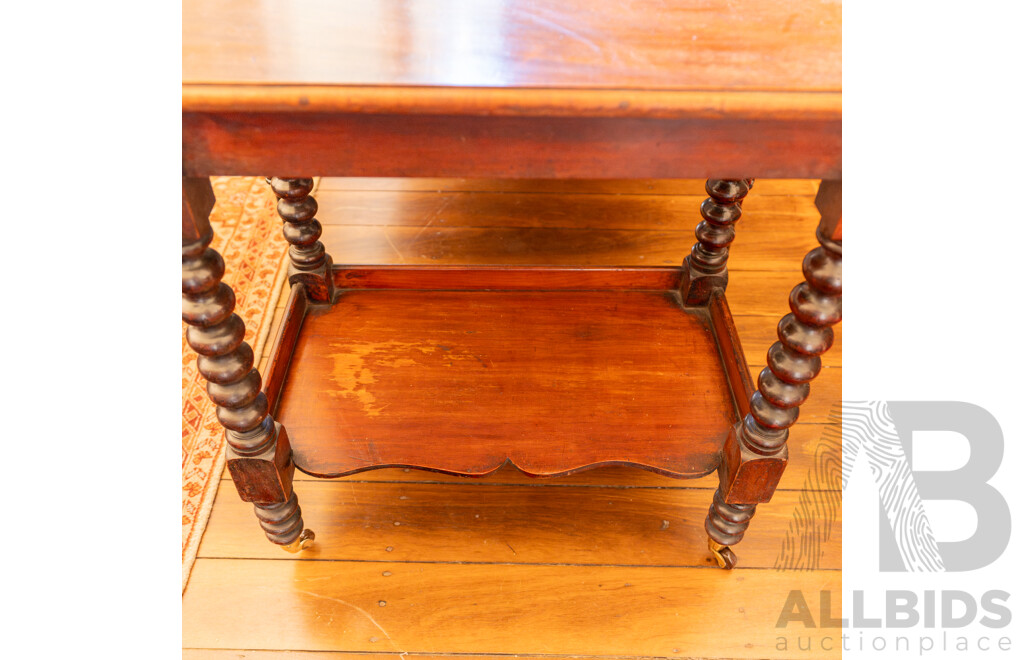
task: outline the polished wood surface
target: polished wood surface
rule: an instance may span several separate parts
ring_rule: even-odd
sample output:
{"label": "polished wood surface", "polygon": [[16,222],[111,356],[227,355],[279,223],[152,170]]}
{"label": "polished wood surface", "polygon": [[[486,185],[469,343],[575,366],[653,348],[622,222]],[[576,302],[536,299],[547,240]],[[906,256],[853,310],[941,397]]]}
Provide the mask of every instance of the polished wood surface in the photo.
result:
{"label": "polished wood surface", "polygon": [[[790,302],[795,312],[780,324],[780,341],[769,350],[770,374],[777,379],[777,371],[789,380],[781,384],[804,393],[798,400],[772,401],[770,406],[763,405],[763,392],[754,390],[722,290],[726,281],[725,261],[735,233],[732,225],[740,218],[741,205],[753,182],[749,180],[707,180],[706,191],[710,196],[701,203],[702,221],[695,230],[698,241],[680,270],[682,278],[680,289],[672,294],[678,304],[706,306],[700,315],[714,335],[725,369],[734,414],[747,420],[736,427],[723,449],[717,449],[709,464],[720,464],[720,487],[716,490],[706,523],[713,551],[720,566],[731,568],[738,562],[730,547],[741,540],[758,504],[769,501],[779,483],[788,459],[786,428],[795,422],[795,407],[806,398],[806,382],[821,369],[817,355],[824,352],[816,327],[811,327],[831,304],[826,298],[803,295],[799,286]],[[320,460],[328,447],[338,443],[333,436],[339,432],[350,437],[341,440],[342,448],[335,458],[306,471],[315,476],[341,476],[381,466],[406,466],[470,476],[481,476],[507,462],[534,476],[552,476],[568,474],[606,464],[628,464],[678,476],[701,476],[711,471],[689,472],[679,469],[678,464],[693,463],[696,452],[689,444],[674,457],[663,447],[656,462],[647,458],[651,439],[629,435],[612,444],[620,458],[579,460],[580,448],[575,442],[568,462],[564,445],[560,453],[543,444],[526,449],[527,460],[515,458],[521,441],[508,442],[521,426],[537,426],[531,415],[535,406],[526,406],[527,419],[514,424],[485,424],[459,443],[441,442],[418,454],[410,450],[416,443],[395,441],[395,429],[378,434],[365,432],[359,423],[349,424],[354,414],[335,415],[341,423],[320,424],[320,438],[308,443],[309,455]],[[434,427],[449,435],[451,418],[459,419],[459,425],[480,426],[479,379],[465,378],[456,388],[467,411],[432,419],[423,411],[434,411],[435,399],[421,396],[451,374],[419,378],[423,365],[403,354],[396,357],[394,349],[414,347],[424,353],[424,347],[414,343],[357,343],[371,345],[368,352],[376,357],[376,365],[366,364],[367,351],[357,354],[357,362],[335,370],[348,380],[337,393],[351,397],[363,405],[365,417],[375,417],[397,399],[405,408],[396,415],[400,428],[417,428],[421,435],[435,436]],[[420,268],[389,268],[385,291],[397,294],[393,274],[404,269],[409,288],[420,294],[426,309],[433,309],[432,299],[442,299],[442,310],[448,306],[445,294],[457,292],[464,294],[485,292],[490,296],[505,283],[495,276],[507,274],[508,269],[478,267],[466,269],[448,267],[435,272]],[[378,401],[376,395],[369,390],[377,384],[376,368],[402,366],[405,372],[396,382],[417,395],[407,398],[386,386],[383,406],[370,411],[365,404]],[[560,402],[558,393],[545,392],[517,369],[525,362],[527,374],[533,366],[521,359],[511,361],[516,367],[499,377],[496,389],[501,396],[525,382],[528,391],[540,390],[546,401]],[[362,294],[375,280],[373,270],[339,267],[340,282],[355,278]],[[598,388],[592,383],[603,382],[591,372],[584,372],[579,379],[581,387],[575,397],[575,409],[580,409],[579,401],[589,402]],[[823,271],[806,265],[815,261],[819,248],[805,262],[805,275],[810,282],[839,279],[838,271],[826,265]],[[617,434],[619,430],[599,419],[585,430],[599,437],[585,437],[587,449],[602,443],[601,435]],[[302,420],[313,416],[330,417],[330,403],[321,402],[301,415]],[[566,268],[556,281],[560,289],[572,290],[563,275],[586,271]],[[798,367],[810,359],[818,366],[807,376]],[[306,384],[306,390],[315,389],[316,383],[328,380],[326,371]],[[550,279],[557,268],[523,269],[536,272]],[[588,338],[589,332],[582,336],[576,331],[562,342]],[[621,393],[634,394],[638,385],[619,387]],[[825,211],[821,224],[826,228],[835,224]],[[331,346],[310,351],[309,355],[329,354]],[[831,344],[832,331],[825,326],[825,349]],[[297,464],[309,464],[300,450],[296,452]],[[813,358],[804,356],[813,343],[818,348]],[[417,275],[430,275],[424,286],[415,281]],[[557,412],[543,409],[541,416],[545,421]],[[533,335],[533,328],[527,323],[519,333]],[[522,289],[520,281],[515,294],[503,293],[514,301]],[[487,368],[489,360],[474,352],[476,359]],[[552,356],[543,355],[541,364],[550,367]],[[555,429],[554,437],[567,435],[568,429]],[[517,415],[523,408],[514,400],[512,407]],[[538,471],[527,464],[531,460],[544,468]],[[770,419],[765,410],[782,410]],[[479,449],[488,465],[481,469]],[[483,319],[492,316],[492,310],[484,308]],[[779,357],[780,350],[789,351],[785,360]],[[760,424],[760,430],[746,428],[751,424]],[[469,335],[479,332],[456,327]],[[759,390],[767,387],[762,374]],[[316,310],[321,314],[335,311],[325,308]],[[757,442],[748,439],[756,430]],[[504,346],[508,341],[500,338],[497,342]],[[495,415],[484,415],[484,419],[493,420]],[[324,332],[326,339],[337,333]],[[650,379],[649,375],[640,382],[645,385]],[[771,393],[780,387],[767,386]],[[494,304],[494,310],[502,309],[501,304]],[[409,380],[420,384],[408,387]],[[299,359],[296,370],[303,369]],[[632,371],[635,362],[628,360]],[[801,385],[788,385],[791,380]],[[411,338],[419,339],[415,331]]]}
{"label": "polished wood surface", "polygon": [[278,407],[278,417],[290,432],[296,466],[315,475],[334,476],[379,466],[410,466],[475,475],[490,473],[507,461],[533,475],[566,474],[601,463],[628,463],[681,476],[701,476],[716,468],[723,441],[737,417],[709,320],[704,313],[684,311],[675,292],[609,291],[415,291],[362,289],[344,292],[333,307],[311,307],[305,318]]}
{"label": "polished wood surface", "polygon": [[[793,646],[787,653],[778,653],[776,622],[789,590],[801,590],[812,613],[820,612],[820,592],[833,594],[832,613],[840,610],[841,572],[833,570],[786,572],[771,570],[721,571],[695,567],[659,567],[502,564],[208,559],[197,562],[191,581],[211,598],[196,597],[186,592],[182,623],[190,646],[202,648],[336,650],[371,652],[527,654],[630,657],[731,658],[797,657],[794,629],[789,630]],[[799,629],[805,641],[831,635],[837,649],[842,646],[834,629]],[[819,652],[815,658],[840,656]]]}
{"label": "polished wood surface", "polygon": [[749,411],[749,400],[755,389],[749,371],[750,370],[732,314],[722,289],[717,289],[712,294],[708,305],[709,316],[722,357],[722,365],[730,386],[730,391],[733,397],[734,406],[740,418],[744,417]]}
{"label": "polished wood surface", "polygon": [[679,268],[663,267],[593,267],[589,268],[550,266],[518,267],[500,266],[398,266],[348,267],[342,266],[334,270],[335,283],[339,289],[449,290],[472,291],[488,290],[561,291],[672,291],[679,287],[681,272]]}
{"label": "polished wood surface", "polygon": [[678,118],[618,117],[464,115],[397,114],[383,109],[375,113],[280,111],[240,111],[229,108],[215,112],[184,112],[183,117],[183,164],[186,174],[197,176],[227,173],[259,176],[269,172],[317,173],[324,176],[482,177],[495,178],[707,178],[782,177],[841,178],[841,119],[838,113],[827,119],[779,117],[761,118],[756,111],[740,117],[723,111],[708,117],[683,116]]}
{"label": "polished wood surface", "polygon": [[[317,531],[316,550],[307,556],[319,560],[403,561],[670,566],[688,564],[712,566],[700,524],[708,509],[710,490],[680,486],[680,482],[666,479],[670,487],[652,487],[630,479],[630,468],[604,468],[590,473],[598,476],[591,487],[564,487],[569,483],[582,484],[569,478],[509,484],[516,470],[505,468],[483,480],[463,479],[446,483],[415,481],[360,481],[371,473],[338,480],[301,483],[306,524]],[[225,498],[203,539],[202,557],[280,559],[280,550],[262,541],[252,522],[251,509],[236,499]],[[758,514],[757,533],[751,533],[742,546],[743,568],[773,568],[783,543],[793,509],[799,505],[801,491],[782,491]],[[821,568],[840,570],[841,566],[841,524],[835,526],[836,543],[825,545],[819,558]],[[415,477],[421,480],[433,476],[419,472]]]}
{"label": "polished wood surface", "polygon": [[[694,228],[701,220],[699,208],[708,193],[681,182],[637,182],[630,186],[613,182],[608,192],[593,192],[596,182],[582,181],[583,192],[567,192],[567,184],[508,181],[477,183],[449,180],[409,180],[412,188],[385,195],[369,188],[386,185],[371,179],[326,179],[315,195],[325,221],[322,238],[337,264],[473,265],[482,264],[553,264],[567,266],[615,266],[624,265],[679,266],[695,242]],[[730,278],[745,281],[742,272],[790,270],[799,274],[799,261],[792,263],[791,251],[805,254],[817,245],[814,235],[819,216],[813,202],[816,188],[798,184],[807,194],[771,195],[773,180],[759,181],[744,203],[744,214],[731,249],[744,257],[729,264]],[[747,285],[729,286],[730,300],[751,290]],[[544,192],[520,192],[529,185]],[[347,185],[347,191],[329,187]],[[491,190],[473,190],[486,184]]]}
{"label": "polished wood surface", "polygon": [[841,88],[841,4],[807,0],[784,3],[721,0],[672,2],[593,3],[586,0],[483,0],[438,3],[425,0],[389,0],[381,2],[306,0],[231,0],[215,3],[187,0],[183,4],[183,79],[186,83],[311,84],[329,85],[635,89],[692,90],[732,90],[834,92]]}
{"label": "polished wood surface", "polygon": [[186,174],[373,176],[461,176],[518,178],[841,177],[841,5],[807,0],[785,4],[727,0],[617,4],[569,0],[487,0],[438,4],[416,0],[384,3],[232,0],[216,3],[188,0],[183,10],[183,163]]}
{"label": "polished wood surface", "polygon": [[[627,230],[595,228],[584,232],[574,227],[564,226],[518,228],[496,226],[447,227],[437,221],[427,228],[401,225],[378,227],[358,225],[326,226],[324,239],[337,245],[334,257],[337,263],[369,265],[380,263],[394,263],[426,266],[445,261],[450,264],[471,266],[483,263],[509,263],[519,265],[547,265],[566,262],[565,253],[575,247],[578,266],[619,266],[625,263],[678,266],[694,242],[692,228]],[[777,250],[791,244],[810,250],[814,245],[813,227],[809,236],[800,232],[801,226],[765,225],[754,235],[746,237],[740,231],[735,242],[750,252],[757,270],[782,267],[785,261],[784,253]],[[730,268],[730,301],[740,272],[750,266],[738,264]],[[482,218],[474,224],[486,225],[486,218]]]}
{"label": "polished wood surface", "polygon": [[[668,230],[684,232],[693,238],[694,228],[683,221],[688,218],[695,226],[701,219],[699,208],[708,195],[705,191],[669,193],[658,190],[632,190],[624,185],[620,192],[571,192],[551,186],[547,191],[520,192],[512,186],[496,191],[473,190],[471,186],[450,180],[436,180],[434,189],[404,190],[399,194],[383,196],[376,190],[339,190],[322,187],[339,180],[328,179],[315,194],[321,211],[347,226],[413,226],[421,229],[426,221],[430,230],[458,227],[499,228],[564,228],[598,230]],[[737,238],[751,249],[775,236],[810,246],[814,244],[814,229],[794,225],[815,213],[813,201],[806,196],[755,196],[744,202],[744,209],[757,215],[759,223],[740,232]],[[677,266],[681,260],[677,258],[671,262]]]}
{"label": "polished wood surface", "polygon": [[[472,3],[292,4],[231,2],[214,7],[190,2],[183,13],[183,171],[189,177],[217,174],[550,178],[841,178],[840,6],[802,0],[796,5],[718,1],[594,6],[578,1]],[[188,613],[193,647],[465,653],[762,657],[773,654],[775,606],[762,595],[799,587],[816,607],[815,590],[839,588],[836,571],[759,575],[759,598],[735,607],[751,590],[741,575],[718,581],[694,567],[544,566],[517,564],[510,573],[472,564],[375,564],[371,562],[272,562],[207,559],[195,572],[230,602],[193,601]],[[405,237],[417,260],[442,252],[411,233]],[[514,260],[516,230],[491,243]],[[608,234],[605,252],[587,263],[610,257],[628,229]],[[265,625],[267,588],[277,597],[274,626]],[[533,226],[535,247],[560,237]],[[680,631],[680,610],[699,600],[703,609],[693,610]],[[462,247],[487,233],[466,227]],[[534,263],[554,264],[551,250]],[[627,292],[613,295],[641,299],[650,294]],[[381,565],[386,585],[372,580]],[[473,626],[445,627],[453,619]],[[709,627],[730,635],[708,636]],[[350,296],[383,295],[362,290]],[[406,629],[389,633],[398,620]]]}
{"label": "polished wood surface", "polygon": [[[385,191],[407,193],[428,191],[434,193],[469,192],[496,193],[516,193],[524,197],[540,194],[561,193],[572,194],[575,201],[583,203],[582,195],[656,195],[674,197],[690,195],[702,197],[706,195],[706,181],[690,179],[644,179],[640,178],[587,180],[529,179],[431,178],[402,179],[382,177],[364,177],[360,178],[324,178],[317,187],[318,200],[327,192],[337,191],[350,193],[361,192],[374,194]],[[761,204],[761,214],[775,209],[784,210],[797,203],[802,208],[814,208],[815,196],[819,189],[819,181],[803,179],[768,179],[758,182],[758,193],[745,200],[748,210],[751,203]],[[330,224],[352,221],[341,216],[332,216]],[[662,204],[669,204],[672,200],[662,198]],[[394,200],[395,196],[383,196],[384,199]]]}
{"label": "polished wood surface", "polygon": [[[539,485],[598,486],[612,484],[628,484],[640,487],[685,488],[708,489],[703,495],[705,508],[718,481],[717,473],[683,482],[676,478],[625,466],[607,466],[563,476],[547,478],[541,481],[510,466],[505,466],[481,479],[473,481],[490,485]],[[826,416],[820,419],[805,420],[791,429],[790,461],[777,490],[799,490],[806,486],[809,477],[817,469],[818,453],[824,442],[824,429],[828,428]],[[404,468],[387,468],[363,472],[341,479],[346,483],[408,482],[443,483],[465,483],[468,477]],[[816,387],[815,396],[827,397],[830,407],[842,396],[839,388],[825,391]],[[297,471],[294,478],[305,483],[299,489],[303,491],[308,483],[324,483],[322,479]],[[836,372],[836,376],[841,376],[841,369],[831,369],[825,373]],[[815,488],[826,488],[819,483]],[[757,377],[757,371],[753,370],[753,377]]]}
{"label": "polished wood surface", "polygon": [[[701,201],[706,197],[705,182],[686,180],[559,181],[537,180],[413,179],[359,179],[323,179],[316,193],[325,230],[325,244],[341,263],[415,263],[434,268],[441,264],[543,261],[565,269],[582,260],[595,264],[679,263],[692,244]],[[731,248],[729,301],[754,383],[763,366],[768,347],[777,340],[775,326],[794,282],[801,278],[800,257],[815,246],[814,231],[820,219],[814,204],[818,181],[761,179],[744,202],[744,215]],[[799,489],[812,466],[822,427],[841,392],[841,325],[835,327],[837,344],[821,357],[825,368],[815,382],[815,393],[801,409],[801,422],[793,430],[790,464],[779,487]],[[373,273],[375,287],[385,286],[384,277],[405,288],[417,267],[397,264],[391,268],[353,268],[349,286],[363,282],[362,274]],[[446,475],[388,470],[361,473],[358,479],[447,480]],[[679,485],[670,479],[646,472],[631,476],[623,469],[624,479],[668,487]],[[601,470],[593,478],[586,473],[561,478],[575,484],[600,483],[609,470]],[[487,478],[516,483],[535,483],[510,469]],[[596,276],[603,271],[585,271]]]}
{"label": "polished wood surface", "polygon": [[268,400],[270,409],[275,411],[296,344],[309,303],[304,284],[298,283],[291,286],[285,307],[272,320],[272,327],[277,328],[270,351],[271,357],[264,370],[266,378],[262,389]]}
{"label": "polished wood surface", "polygon": [[[830,449],[823,432],[830,407],[841,398],[840,325],[798,423],[790,429],[790,462],[772,502],[758,508],[756,531],[743,540],[740,568],[732,572],[711,570],[701,523],[717,483],[716,474],[685,482],[634,468],[608,467],[541,481],[506,467],[481,480],[403,469],[374,470],[332,481],[296,474],[305,521],[320,533],[312,549],[291,557],[267,543],[229,483],[222,484],[183,605],[185,659],[247,657],[364,658],[367,648],[383,657],[400,657],[402,651],[437,658],[484,648],[488,658],[529,657],[531,648],[544,647],[543,655],[789,658],[808,653],[775,649],[774,624],[791,589],[802,589],[816,613],[821,590],[832,590],[834,615],[840,616],[841,520],[823,542],[818,569],[780,573],[773,567],[802,501],[823,507],[822,497],[839,497],[838,487],[813,470],[818,455]],[[656,243],[646,238],[658,232],[671,246],[662,254],[678,266],[692,244],[700,197],[679,210],[672,194],[703,195],[704,181],[554,182],[323,179],[316,195],[324,201],[327,191],[360,193],[334,211],[320,204],[325,246],[340,264],[359,258],[359,247],[372,244],[380,261],[400,265],[399,253],[436,265],[462,261],[446,241],[413,242],[414,231],[445,231],[432,205],[417,203],[419,216],[402,213],[405,191],[527,192],[564,194],[549,210],[586,208],[589,195],[621,196],[660,195],[662,200],[622,201],[622,208],[643,209],[642,221],[619,227],[622,250],[617,255],[600,226],[618,219],[588,212],[582,218],[562,212],[565,245],[545,253],[547,263],[572,265],[578,253],[604,255],[606,264],[645,265]],[[816,181],[761,181],[747,197],[729,260],[731,313],[756,380],[793,284],[801,279],[800,260],[814,243]],[[516,233],[530,213],[517,214],[513,195],[490,203],[491,214],[460,221],[481,243],[467,238],[458,244],[483,263],[516,262],[530,244]],[[502,632],[515,615],[514,604],[528,602],[537,614],[527,631]],[[376,581],[396,565],[418,571],[415,584]],[[423,594],[431,615],[414,608],[394,614],[395,598]],[[618,573],[631,565],[653,577],[646,587]],[[565,580],[536,582],[539,562]],[[601,589],[575,571],[580,568],[599,573]],[[403,243],[388,232],[404,227],[415,229]],[[579,602],[602,597],[600,616]],[[778,232],[773,255],[757,247]],[[375,232],[354,246],[349,231]],[[494,618],[507,600],[513,601],[499,627]],[[816,643],[835,629],[810,630]],[[383,626],[394,645],[354,605]],[[542,597],[548,587],[561,590],[558,600]],[[675,600],[675,592],[693,587],[692,597]],[[281,625],[268,630],[268,607]],[[840,657],[817,646],[813,657]],[[581,636],[607,643],[583,646]],[[374,217],[365,227],[357,210]],[[433,627],[427,632],[419,622],[426,615]],[[275,326],[287,302],[282,295]],[[665,650],[656,640],[672,641]]]}

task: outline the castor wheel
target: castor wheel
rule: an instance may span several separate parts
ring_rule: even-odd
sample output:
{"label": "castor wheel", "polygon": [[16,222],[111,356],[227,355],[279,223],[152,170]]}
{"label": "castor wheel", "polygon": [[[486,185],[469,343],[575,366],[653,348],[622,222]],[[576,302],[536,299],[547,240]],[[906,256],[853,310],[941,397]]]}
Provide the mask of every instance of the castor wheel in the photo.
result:
{"label": "castor wheel", "polygon": [[730,547],[720,544],[709,537],[708,542],[709,548],[716,560],[720,568],[727,570],[734,568],[737,563],[737,557]]}
{"label": "castor wheel", "polygon": [[295,540],[288,544],[280,546],[286,551],[292,553],[297,553],[311,546],[315,539],[315,533],[309,529],[304,529]]}

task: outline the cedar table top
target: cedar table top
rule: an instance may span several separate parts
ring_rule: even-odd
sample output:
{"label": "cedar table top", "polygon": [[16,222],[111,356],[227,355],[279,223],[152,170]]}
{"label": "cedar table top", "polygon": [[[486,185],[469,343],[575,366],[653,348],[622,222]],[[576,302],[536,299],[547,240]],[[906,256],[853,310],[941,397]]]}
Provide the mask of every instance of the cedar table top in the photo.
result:
{"label": "cedar table top", "polygon": [[841,178],[841,4],[824,1],[681,0],[677,2],[600,2],[596,0],[420,0],[365,2],[354,0],[185,0],[183,12],[183,168],[185,175],[374,176],[536,178]]}
{"label": "cedar table top", "polygon": [[478,0],[441,3],[424,0],[366,2],[355,0],[185,0],[183,7],[183,77],[185,110],[205,109],[231,95],[235,104],[286,104],[304,94],[306,102],[325,104],[336,88],[362,88],[359,103],[382,102],[399,87],[407,94],[413,87],[436,103],[451,96],[454,88],[469,88],[500,103],[502,90],[514,92],[518,101],[538,90],[549,103],[553,89],[575,92],[555,101],[560,105],[593,106],[609,99],[596,92],[617,92],[615,108],[643,113],[645,107],[698,103],[721,108],[756,106],[819,113],[836,113],[841,103],[841,3],[801,0],[782,3],[744,0],[684,0],[677,2],[598,2],[594,0]]}

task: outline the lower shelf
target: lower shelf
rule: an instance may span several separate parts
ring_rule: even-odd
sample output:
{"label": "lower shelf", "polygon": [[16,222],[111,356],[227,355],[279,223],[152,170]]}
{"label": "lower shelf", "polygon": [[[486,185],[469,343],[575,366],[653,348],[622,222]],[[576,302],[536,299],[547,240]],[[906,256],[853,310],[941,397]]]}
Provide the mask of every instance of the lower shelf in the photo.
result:
{"label": "lower shelf", "polygon": [[294,287],[266,380],[276,418],[287,428],[297,469],[316,476],[335,477],[377,467],[403,466],[473,476],[488,474],[508,461],[532,476],[554,476],[606,464],[632,465],[678,477],[699,477],[713,471],[720,464],[723,445],[740,412],[735,403],[749,397],[750,382],[723,297],[708,308],[684,309],[671,283],[679,281],[677,269],[539,269],[523,268],[443,269],[392,267],[354,271],[337,268],[336,279],[359,287],[342,290],[333,306],[308,304],[301,286]]}

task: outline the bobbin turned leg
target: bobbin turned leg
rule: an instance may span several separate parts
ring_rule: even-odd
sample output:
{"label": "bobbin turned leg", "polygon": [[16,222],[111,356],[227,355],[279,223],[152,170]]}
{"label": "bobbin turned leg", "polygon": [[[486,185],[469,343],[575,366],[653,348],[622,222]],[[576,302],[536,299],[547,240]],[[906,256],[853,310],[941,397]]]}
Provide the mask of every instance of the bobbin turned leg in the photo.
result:
{"label": "bobbin turned leg", "polygon": [[724,501],[720,489],[716,489],[708,518],[706,520],[705,528],[709,536],[709,548],[721,568],[730,569],[736,565],[738,559],[730,547],[741,540],[755,511],[756,504],[729,504]]}
{"label": "bobbin turned leg", "polygon": [[268,181],[278,199],[277,210],[284,222],[283,233],[290,246],[289,282],[293,285],[297,282],[302,282],[309,297],[318,302],[332,302],[334,295],[332,268],[333,263],[319,239],[322,233],[322,226],[315,217],[318,207],[317,202],[310,194],[313,188],[313,178],[288,178],[268,177]]}
{"label": "bobbin turned leg", "polygon": [[292,486],[293,465],[286,430],[269,415],[267,397],[261,390],[261,376],[255,367],[253,350],[244,340],[245,327],[241,318],[234,312],[235,296],[231,288],[221,281],[225,267],[223,259],[210,245],[213,235],[209,222],[209,214],[214,204],[214,196],[208,178],[183,178],[182,270],[182,318],[189,326],[186,335],[190,347],[198,353],[197,368],[208,382],[207,392],[217,406],[217,417],[225,429],[227,464],[242,500],[254,503],[259,521],[270,540],[294,552],[311,542],[313,533],[303,529],[301,515]]}
{"label": "bobbin turned leg", "polygon": [[709,196],[702,204],[700,210],[703,219],[698,225],[695,232],[698,242],[692,247],[691,252],[684,260],[681,290],[685,305],[703,306],[708,304],[711,293],[714,289],[724,289],[728,283],[727,263],[730,245],[735,237],[734,225],[741,217],[743,200],[753,185],[753,179],[730,180],[708,179],[705,188]]}
{"label": "bobbin turned leg", "polygon": [[815,202],[823,217],[816,233],[821,246],[809,252],[802,263],[806,281],[793,289],[789,300],[791,312],[782,318],[777,329],[779,340],[768,350],[767,367],[759,374],[757,390],[750,399],[749,412],[734,429],[726,443],[719,471],[720,482],[705,524],[711,551],[722,568],[732,568],[737,560],[730,548],[742,538],[758,503],[770,500],[786,466],[788,430],[797,420],[800,405],[808,398],[811,381],[821,370],[821,355],[832,346],[834,335],[831,326],[841,321],[842,257],[841,208],[841,181],[823,181]]}

